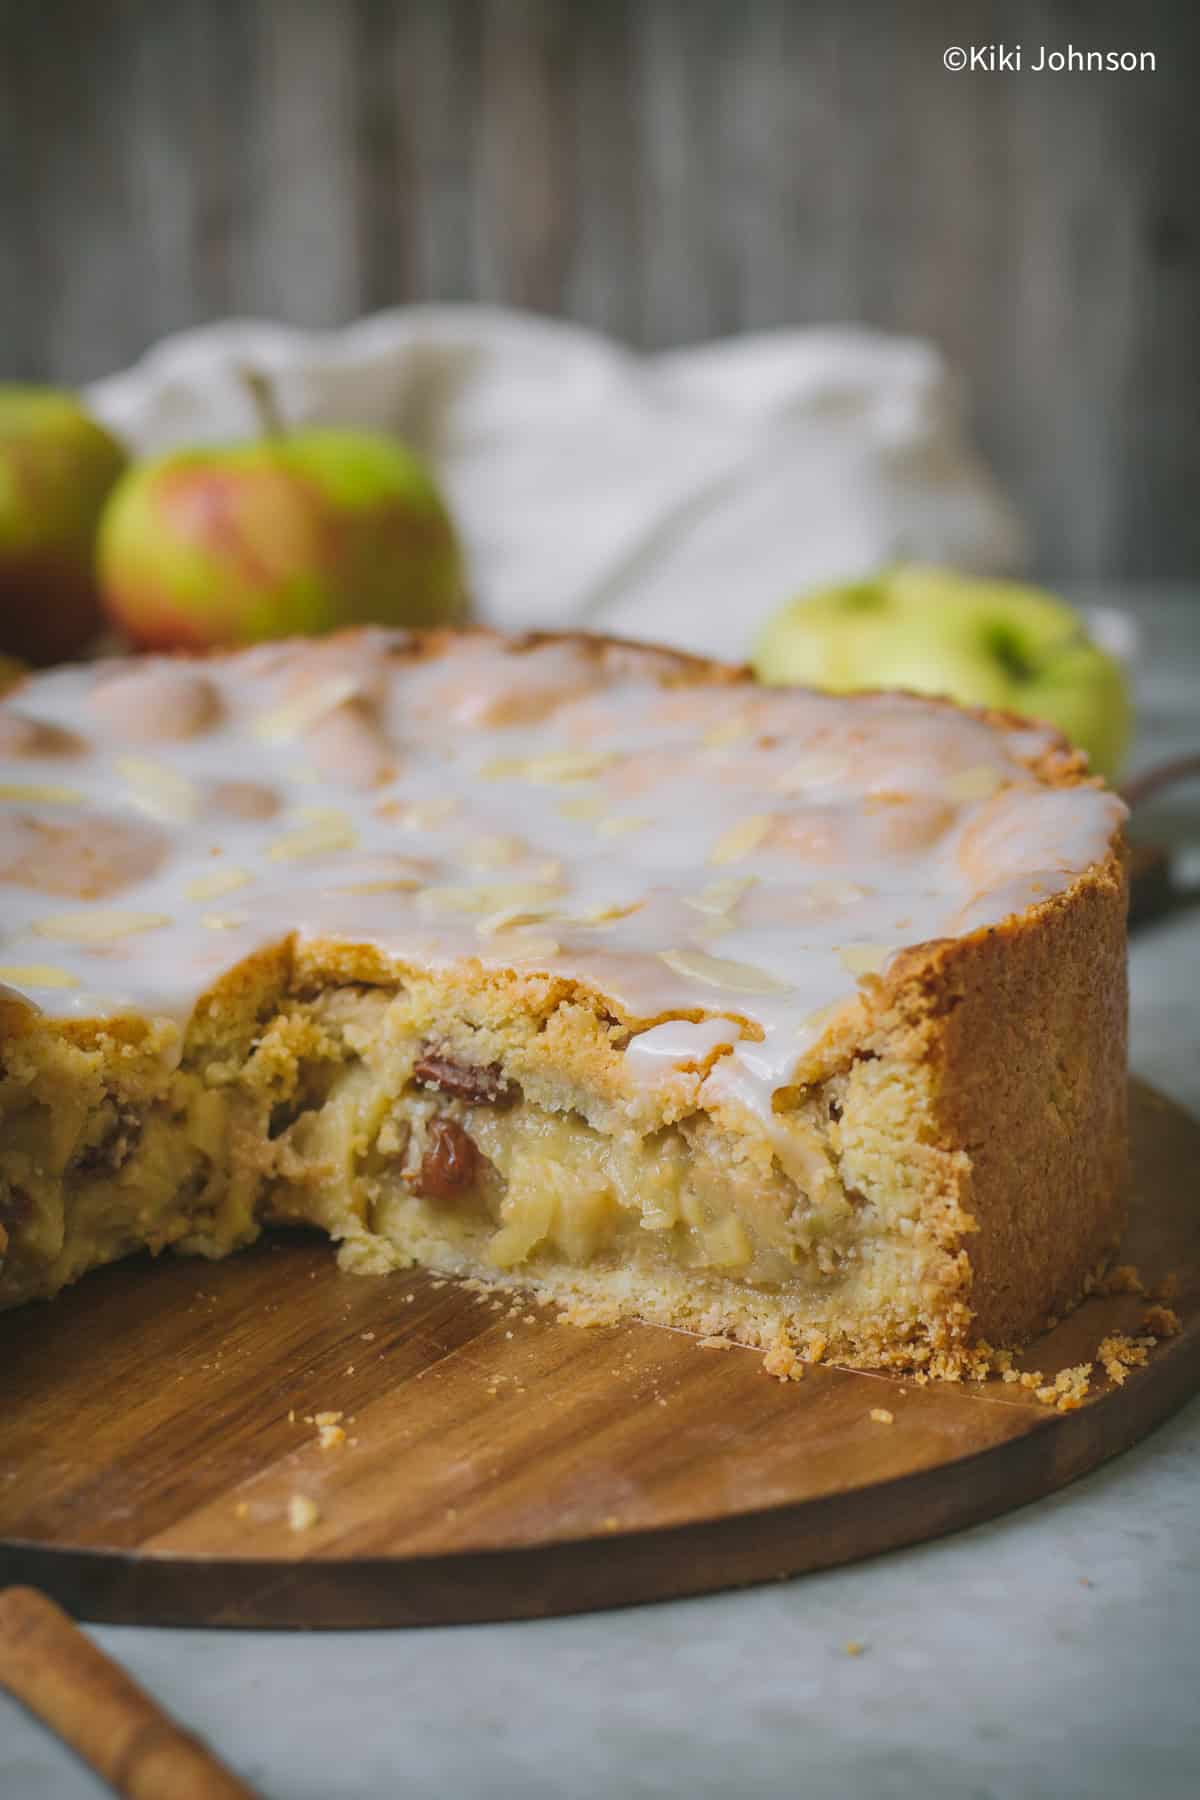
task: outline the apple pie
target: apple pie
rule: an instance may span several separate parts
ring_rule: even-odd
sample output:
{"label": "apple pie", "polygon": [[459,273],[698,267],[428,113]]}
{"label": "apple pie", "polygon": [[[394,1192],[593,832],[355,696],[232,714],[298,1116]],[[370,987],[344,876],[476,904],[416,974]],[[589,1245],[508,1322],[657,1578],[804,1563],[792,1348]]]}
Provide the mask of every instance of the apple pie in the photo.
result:
{"label": "apple pie", "polygon": [[956,1373],[1029,1336],[1085,1293],[1117,1243],[1123,1223],[1126,1149],[1124,808],[1058,736],[1029,722],[896,692],[847,697],[756,686],[742,671],[604,639],[362,631],[199,659],[117,660],[30,677],[0,705],[0,1304],[51,1295],[90,1268],[144,1248],[223,1257],[277,1221],[315,1225],[337,1241],[343,1267],[373,1275],[413,1266],[533,1291],[584,1321],[628,1316],[849,1363]]}

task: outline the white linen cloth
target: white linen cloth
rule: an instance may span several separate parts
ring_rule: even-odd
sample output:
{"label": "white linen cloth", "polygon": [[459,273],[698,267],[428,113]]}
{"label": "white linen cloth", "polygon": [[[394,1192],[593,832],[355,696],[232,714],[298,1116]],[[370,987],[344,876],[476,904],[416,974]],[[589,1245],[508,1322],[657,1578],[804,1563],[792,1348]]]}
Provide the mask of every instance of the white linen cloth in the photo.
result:
{"label": "white linen cloth", "polygon": [[1020,566],[1025,542],[1014,513],[968,443],[953,381],[941,355],[927,343],[851,328],[778,331],[657,355],[640,355],[573,325],[482,307],[436,307],[386,311],[343,330],[308,332],[256,321],[228,321],[169,338],[131,369],[91,386],[89,404],[139,453],[253,434],[257,423],[238,369],[249,366],[270,376],[284,420],[383,428],[399,433],[433,461],[465,539],[476,616],[503,629],[576,627],[665,642],[707,654],[742,658],[763,618],[795,593],[814,584],[863,576],[897,559],[942,561],[985,573]]}

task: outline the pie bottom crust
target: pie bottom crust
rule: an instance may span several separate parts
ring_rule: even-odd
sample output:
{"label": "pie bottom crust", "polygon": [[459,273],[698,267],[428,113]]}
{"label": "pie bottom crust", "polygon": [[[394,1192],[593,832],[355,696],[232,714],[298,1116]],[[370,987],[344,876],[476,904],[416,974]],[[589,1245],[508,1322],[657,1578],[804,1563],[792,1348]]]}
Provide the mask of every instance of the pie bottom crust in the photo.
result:
{"label": "pie bottom crust", "polygon": [[582,1323],[631,1317],[861,1366],[919,1369],[951,1377],[983,1369],[997,1348],[1025,1342],[1087,1292],[1120,1240],[1127,1202],[1125,879],[1117,849],[1064,893],[997,927],[903,953],[884,978],[866,981],[861,1025],[820,1082],[778,1093],[770,1120],[731,1101],[710,1112],[697,1103],[703,1068],[684,1068],[653,1084],[633,1080],[622,1055],[631,1029],[609,1002],[561,978],[467,969],[400,974],[368,947],[289,941],[244,963],[201,1001],[178,1056],[174,1027],[131,1018],[101,1025],[46,1020],[15,1002],[4,1008],[0,1124],[0,1306],[54,1293],[89,1269],[145,1247],[223,1257],[276,1221],[314,1224],[337,1241],[343,1267],[372,1275],[415,1265],[533,1291]]}

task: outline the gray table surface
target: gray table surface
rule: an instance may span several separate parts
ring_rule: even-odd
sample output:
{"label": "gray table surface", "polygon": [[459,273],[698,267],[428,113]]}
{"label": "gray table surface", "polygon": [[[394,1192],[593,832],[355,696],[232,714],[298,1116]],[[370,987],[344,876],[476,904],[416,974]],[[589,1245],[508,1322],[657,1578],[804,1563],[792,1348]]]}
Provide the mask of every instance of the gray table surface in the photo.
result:
{"label": "gray table surface", "polygon": [[[1052,1499],[957,1536],[851,1567],[743,1593],[552,1622],[401,1632],[300,1635],[96,1628],[95,1639],[265,1795],[284,1800],[369,1800],[389,1796],[693,1796],[881,1796],[918,1800],[1120,1796],[1149,1791],[1161,1800],[1200,1794],[1200,1398],[1141,1445]],[[1132,947],[1134,1069],[1200,1115],[1200,904],[1140,932]],[[1200,591],[1104,594],[1134,611],[1142,629],[1136,766],[1200,745]],[[85,1800],[106,1790],[17,1708],[0,1697],[0,1795],[10,1800]],[[1165,797],[1148,823],[1179,850],[1178,871],[1200,901],[1200,789]]]}

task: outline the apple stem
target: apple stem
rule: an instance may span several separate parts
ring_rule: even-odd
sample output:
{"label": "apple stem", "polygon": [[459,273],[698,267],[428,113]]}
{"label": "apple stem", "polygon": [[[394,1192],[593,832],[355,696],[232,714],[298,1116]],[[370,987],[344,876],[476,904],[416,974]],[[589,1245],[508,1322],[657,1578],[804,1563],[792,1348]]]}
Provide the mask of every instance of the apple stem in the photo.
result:
{"label": "apple stem", "polygon": [[243,365],[238,371],[239,377],[251,401],[261,434],[265,439],[281,439],[285,434],[285,427],[273,381],[262,371]]}

